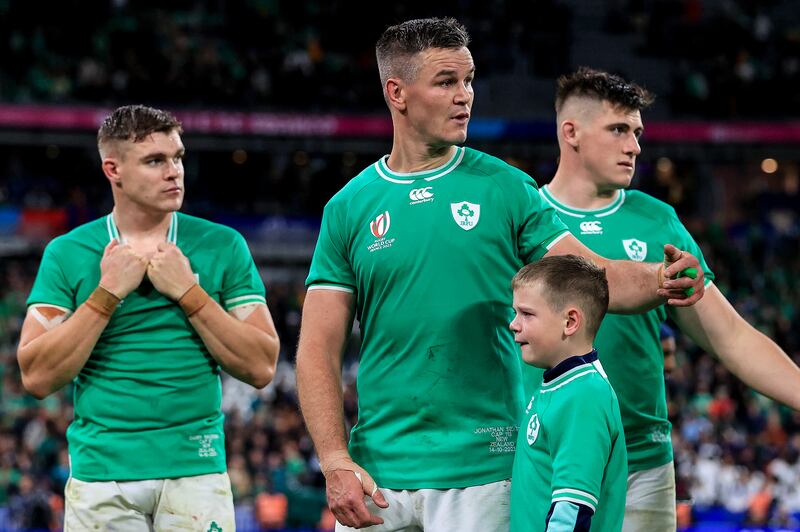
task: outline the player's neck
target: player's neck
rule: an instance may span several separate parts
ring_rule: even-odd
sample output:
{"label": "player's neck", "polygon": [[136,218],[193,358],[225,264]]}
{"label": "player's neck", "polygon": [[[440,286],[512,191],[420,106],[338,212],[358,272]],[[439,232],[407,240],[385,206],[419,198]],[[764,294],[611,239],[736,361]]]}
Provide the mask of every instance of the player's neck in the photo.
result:
{"label": "player's neck", "polygon": [[456,149],[454,145],[446,146],[431,146],[416,139],[412,139],[395,134],[392,150],[387,162],[388,169],[398,173],[407,173],[431,170],[443,165],[451,159]]}
{"label": "player's neck", "polygon": [[619,189],[598,186],[589,176],[582,176],[580,172],[569,173],[560,165],[555,176],[547,186],[550,193],[560,203],[577,209],[588,210],[594,210],[601,209],[611,204],[618,198],[620,193]]}
{"label": "player's neck", "polygon": [[126,206],[117,204],[112,211],[115,224],[119,232],[125,240],[130,241],[148,240],[152,239],[163,240],[166,236],[172,217],[172,212],[144,211],[140,209],[132,208],[126,208]]}

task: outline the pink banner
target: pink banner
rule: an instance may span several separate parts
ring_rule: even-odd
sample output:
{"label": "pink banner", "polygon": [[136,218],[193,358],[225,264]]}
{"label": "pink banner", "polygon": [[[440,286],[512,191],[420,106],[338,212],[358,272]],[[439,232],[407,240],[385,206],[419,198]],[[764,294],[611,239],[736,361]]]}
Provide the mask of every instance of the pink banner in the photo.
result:
{"label": "pink banner", "polygon": [[795,143],[800,142],[800,122],[732,122],[728,123],[720,122],[655,122],[645,124],[645,137],[647,141],[681,142],[688,143]]}
{"label": "pink banner", "polygon": [[[392,125],[389,116],[277,113],[255,113],[199,110],[201,111],[179,111],[175,113],[182,122],[187,133],[223,135],[248,135],[306,137],[391,137]],[[650,122],[646,124],[646,141],[685,143],[800,143],[800,121],[787,122]],[[111,109],[93,107],[28,105],[16,105],[0,104],[0,128],[23,128],[96,130]],[[500,139],[519,136],[535,139],[550,139],[552,126],[545,122],[520,122],[474,119],[473,137]],[[492,128],[480,128],[485,124],[491,123]]]}

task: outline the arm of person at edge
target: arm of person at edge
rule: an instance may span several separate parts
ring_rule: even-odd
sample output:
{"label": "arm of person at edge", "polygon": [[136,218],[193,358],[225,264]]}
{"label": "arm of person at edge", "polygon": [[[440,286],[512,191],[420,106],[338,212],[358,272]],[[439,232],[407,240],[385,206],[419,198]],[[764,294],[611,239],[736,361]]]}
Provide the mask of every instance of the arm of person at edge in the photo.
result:
{"label": "arm of person at edge", "polygon": [[[202,339],[210,354],[228,374],[257,388],[262,388],[270,383],[275,373],[279,351],[279,339],[267,305],[257,304],[246,309],[242,307],[227,312],[213,299],[209,298],[205,305],[190,317],[189,321]],[[157,251],[150,259],[147,274],[154,287],[165,296],[177,301],[193,286],[197,283],[188,260],[176,245],[169,243],[160,243]]]}
{"label": "arm of person at edge", "polygon": [[[58,390],[73,379],[82,369],[110,319],[82,303],[72,315],[63,309],[46,305],[33,305],[29,308],[22,326],[17,354],[24,389],[39,400]],[[147,268],[147,259],[139,255],[128,245],[121,245],[113,239],[105,248],[100,264],[101,274],[99,285],[121,299],[125,297],[141,283]]]}
{"label": "arm of person at edge", "polygon": [[752,388],[800,412],[800,369],[775,342],[749,324],[732,306],[713,283],[707,287],[705,297],[693,307],[671,309],[671,315],[680,328],[701,348],[717,357],[734,375]]}
{"label": "arm of person at edge", "polygon": [[[590,260],[599,266],[605,268],[609,287],[609,312],[625,314],[641,313],[663,304],[666,297],[668,305],[679,307],[694,305],[704,296],[704,273],[696,257],[669,244],[664,246],[664,259],[663,286],[659,286],[661,264],[607,259],[595,253],[583,244],[572,235],[567,235],[550,248],[545,256],[556,255],[578,255]],[[695,279],[689,277],[673,278],[686,268],[696,268],[698,273]],[[684,289],[694,288],[692,295],[687,296]]]}
{"label": "arm of person at edge", "polygon": [[352,461],[347,449],[343,405],[341,373],[343,351],[351,330],[354,311],[354,297],[352,293],[332,290],[318,289],[308,291],[304,302],[300,338],[297,353],[297,384],[300,406],[319,458],[322,471],[326,479],[326,493],[329,506],[336,519],[343,525],[357,528],[384,523],[381,518],[370,513],[365,503],[365,496],[370,496],[378,507],[385,508],[389,506],[373,479],[365,470]]}

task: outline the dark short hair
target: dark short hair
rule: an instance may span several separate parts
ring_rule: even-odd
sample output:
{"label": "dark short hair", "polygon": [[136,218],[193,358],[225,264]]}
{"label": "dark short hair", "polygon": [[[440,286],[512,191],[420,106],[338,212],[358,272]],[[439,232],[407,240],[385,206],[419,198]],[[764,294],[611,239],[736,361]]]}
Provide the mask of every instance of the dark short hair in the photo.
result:
{"label": "dark short hair", "polygon": [[101,148],[111,142],[124,141],[138,142],[154,132],[167,133],[174,131],[183,133],[182,125],[178,119],[169,112],[142,105],[129,105],[116,108],[103,122],[98,131],[97,137],[98,147]]}
{"label": "dark short hair", "polygon": [[594,338],[607,311],[609,302],[609,292],[605,269],[597,266],[588,260],[576,255],[564,255],[543,258],[525,266],[512,279],[512,288],[515,290],[538,282],[542,284],[544,298],[554,311],[562,311],[569,303],[578,306],[584,313],[586,330],[590,337]]}
{"label": "dark short hair", "polygon": [[387,28],[380,37],[376,45],[376,55],[382,85],[391,77],[398,77],[405,80],[412,80],[416,76],[417,66],[412,60],[414,55],[431,48],[457,49],[468,46],[470,39],[465,26],[453,18],[427,18],[410,20]]}
{"label": "dark short hair", "polygon": [[653,94],[637,84],[628,82],[620,76],[586,67],[580,67],[576,72],[558,77],[555,107],[559,113],[568,97],[586,97],[609,102],[613,105],[626,109],[641,111],[651,105],[655,98]]}

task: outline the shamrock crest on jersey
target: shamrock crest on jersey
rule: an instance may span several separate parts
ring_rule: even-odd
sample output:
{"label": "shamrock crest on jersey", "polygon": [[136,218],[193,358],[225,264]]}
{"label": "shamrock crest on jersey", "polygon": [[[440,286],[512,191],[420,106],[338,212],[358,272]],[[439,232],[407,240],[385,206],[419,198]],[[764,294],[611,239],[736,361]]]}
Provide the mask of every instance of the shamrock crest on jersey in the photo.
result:
{"label": "shamrock crest on jersey", "polygon": [[453,203],[451,203],[451,211],[455,222],[464,230],[468,231],[474,228],[477,224],[480,218],[480,205],[464,201]]}
{"label": "shamrock crest on jersey", "polygon": [[641,262],[645,260],[647,253],[647,243],[636,239],[624,239],[622,242],[626,253],[631,260]]}
{"label": "shamrock crest on jersey", "polygon": [[540,424],[537,413],[532,415],[530,419],[527,428],[526,438],[529,445],[533,445],[535,442],[538,436],[540,428]]}

